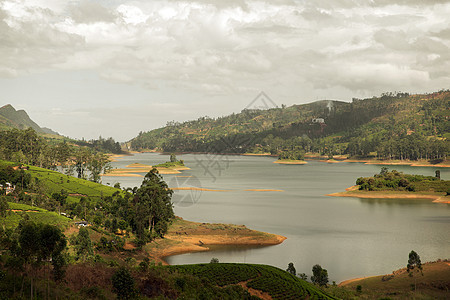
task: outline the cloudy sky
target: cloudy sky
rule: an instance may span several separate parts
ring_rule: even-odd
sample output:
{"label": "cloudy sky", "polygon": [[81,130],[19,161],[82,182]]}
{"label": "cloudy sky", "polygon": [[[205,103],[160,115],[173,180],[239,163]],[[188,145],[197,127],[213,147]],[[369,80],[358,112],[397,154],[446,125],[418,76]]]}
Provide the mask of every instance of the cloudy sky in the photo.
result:
{"label": "cloudy sky", "polygon": [[241,111],[263,90],[279,106],[305,103],[323,99],[350,101],[352,97],[370,97],[388,91],[404,91],[414,93],[430,92],[450,88],[450,0],[277,0],[265,1],[243,0],[203,0],[191,1],[165,0],[90,0],[0,0],[0,106],[9,103],[17,109],[25,109],[39,125],[49,127],[67,136],[87,139],[111,136],[120,141],[126,141],[138,134],[164,125],[171,120],[184,121],[207,115],[215,117]]}

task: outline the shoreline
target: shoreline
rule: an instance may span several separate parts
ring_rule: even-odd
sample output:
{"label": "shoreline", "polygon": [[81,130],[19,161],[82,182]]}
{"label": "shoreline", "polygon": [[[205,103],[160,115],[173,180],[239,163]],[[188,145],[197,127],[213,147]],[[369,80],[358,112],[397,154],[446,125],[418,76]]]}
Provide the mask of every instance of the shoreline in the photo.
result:
{"label": "shoreline", "polygon": [[165,260],[166,257],[188,253],[211,251],[208,246],[217,245],[268,246],[281,244],[287,238],[283,236],[254,230],[248,228],[244,225],[225,224],[213,223],[203,223],[187,221],[177,217],[164,238],[156,240],[146,246],[146,250],[151,257],[156,261],[164,264],[168,264]]}
{"label": "shoreline", "polygon": [[279,160],[272,162],[278,164],[295,165],[302,165],[307,164],[307,162],[302,160]]}
{"label": "shoreline", "polygon": [[[120,176],[127,177],[144,177],[144,176],[136,173],[147,173],[153,169],[153,166],[136,163],[128,165],[123,168],[113,169],[109,172],[105,174],[101,174],[101,176],[109,177],[122,177]],[[156,167],[159,173],[159,174],[166,175],[179,174],[185,170],[190,170],[190,168],[185,166],[178,166],[169,168],[163,167]]]}
{"label": "shoreline", "polygon": [[[427,160],[420,160],[416,161],[406,160],[382,160],[366,158],[367,159],[361,159],[349,158],[345,155],[334,155],[332,161],[329,160],[327,156],[316,154],[305,154],[305,160],[318,160],[322,162],[333,163],[345,162],[354,163],[362,163],[370,165],[386,165],[391,166],[402,165],[416,167],[433,167],[450,168],[450,162],[448,159],[441,163],[436,164],[432,164]],[[268,157],[274,157],[278,156],[268,153],[224,153],[202,152],[175,152],[180,155],[187,154],[201,154],[224,155],[245,156]],[[141,151],[130,151],[129,154],[146,153],[152,153],[169,154],[166,152],[151,150],[143,150]]]}
{"label": "shoreline", "polygon": [[415,193],[399,192],[391,191],[393,192],[379,191],[359,191],[357,186],[354,186],[347,188],[345,192],[341,192],[326,194],[326,196],[339,197],[369,198],[396,199],[418,199],[433,200],[432,203],[439,203],[450,204],[450,196],[435,194],[427,194]]}

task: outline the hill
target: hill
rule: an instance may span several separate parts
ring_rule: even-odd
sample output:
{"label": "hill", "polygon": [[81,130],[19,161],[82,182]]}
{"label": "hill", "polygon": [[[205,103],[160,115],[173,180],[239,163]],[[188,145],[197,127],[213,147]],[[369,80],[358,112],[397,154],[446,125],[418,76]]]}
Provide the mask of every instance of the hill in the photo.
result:
{"label": "hill", "polygon": [[155,149],[168,152],[251,153],[269,153],[278,155],[283,151],[300,150],[304,152],[319,153],[323,155],[373,156],[389,159],[444,159],[449,152],[450,126],[448,120],[450,116],[450,90],[428,94],[386,93],[379,97],[364,99],[353,99],[352,103],[330,100],[324,100],[302,105],[262,110],[256,109],[246,109],[239,113],[219,118],[202,117],[195,120],[181,123],[169,122],[165,127],[142,133],[128,143],[133,150]]}
{"label": "hill", "polygon": [[[359,299],[379,299],[383,297],[389,297],[389,299],[449,299],[450,294],[449,290],[450,286],[449,280],[450,276],[450,264],[447,260],[439,261],[423,264],[423,276],[417,274],[413,277],[408,276],[406,268],[395,271],[391,274],[350,280],[342,282],[340,286],[349,290],[355,291],[356,287],[360,285]],[[416,291],[413,290],[416,284]]]}
{"label": "hill", "polygon": [[2,130],[14,128],[19,129],[24,129],[31,128],[40,133],[45,134],[58,135],[58,133],[50,129],[41,127],[36,123],[32,120],[30,118],[27,113],[23,110],[16,110],[12,105],[8,104],[0,108],[0,129]]}

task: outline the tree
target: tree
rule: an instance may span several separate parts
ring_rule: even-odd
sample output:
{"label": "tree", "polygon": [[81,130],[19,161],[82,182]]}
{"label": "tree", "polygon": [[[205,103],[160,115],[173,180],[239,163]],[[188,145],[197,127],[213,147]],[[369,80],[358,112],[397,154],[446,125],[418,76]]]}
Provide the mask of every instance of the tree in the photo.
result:
{"label": "tree", "polygon": [[293,263],[291,261],[288,265],[288,269],[287,267],[286,271],[295,276],[296,274],[296,270]]}
{"label": "tree", "polygon": [[173,153],[171,153],[170,156],[170,162],[176,162],[177,160],[176,155]]}
{"label": "tree", "polygon": [[93,256],[93,252],[92,243],[89,234],[88,229],[81,227],[77,236],[73,238],[71,242],[74,246],[76,254],[76,258],[77,260],[81,258],[83,262],[84,261],[91,256]]}
{"label": "tree", "polygon": [[61,214],[61,213],[60,209],[62,205],[64,205],[68,196],[68,192],[63,189],[61,189],[60,193],[54,193],[52,194],[52,198],[58,202],[58,213]]}
{"label": "tree", "polygon": [[[409,254],[409,257],[407,265],[407,270],[410,277],[412,277],[414,276],[414,272],[420,272],[423,277],[423,271],[421,262],[420,257],[416,252],[412,250]],[[413,278],[415,279],[414,285],[414,289],[416,292],[416,277]]]}
{"label": "tree", "polygon": [[299,276],[299,278],[306,281],[308,277],[307,276],[305,273],[300,273]]}
{"label": "tree", "polygon": [[219,259],[217,258],[212,258],[210,262],[211,263],[219,263]]}
{"label": "tree", "polygon": [[323,268],[319,265],[317,264],[312,267],[313,276],[311,276],[311,281],[315,284],[317,284],[321,286],[326,286],[329,280],[328,279],[328,273],[326,269],[321,269]]}
{"label": "tree", "polygon": [[155,237],[163,237],[166,232],[171,221],[174,217],[173,207],[171,202],[171,198],[173,191],[169,189],[166,183],[155,167],[149,172],[147,173],[141,186],[136,192],[134,199],[136,214],[136,231],[138,238],[144,241],[152,240]]}
{"label": "tree", "polygon": [[439,179],[441,178],[440,170],[436,170],[435,173],[435,177]]}
{"label": "tree", "polygon": [[8,212],[9,206],[6,200],[6,198],[2,197],[0,197],[0,217],[4,217],[6,216]]}
{"label": "tree", "polygon": [[107,173],[111,168],[110,161],[108,157],[104,154],[102,153],[99,153],[95,154],[91,154],[87,163],[87,169],[91,172],[90,179],[90,180],[94,182],[99,183],[101,182],[101,177],[100,175],[103,171],[103,173]]}
{"label": "tree", "polygon": [[133,278],[128,270],[124,267],[120,267],[113,275],[111,279],[113,286],[114,291],[117,295],[118,299],[132,299],[136,297],[137,292],[135,286],[134,278]]}

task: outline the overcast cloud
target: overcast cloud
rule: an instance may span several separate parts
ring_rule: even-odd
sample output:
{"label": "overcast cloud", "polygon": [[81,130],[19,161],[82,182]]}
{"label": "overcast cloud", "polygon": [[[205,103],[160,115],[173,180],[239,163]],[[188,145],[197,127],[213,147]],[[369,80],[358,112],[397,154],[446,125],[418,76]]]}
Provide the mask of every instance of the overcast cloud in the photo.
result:
{"label": "overcast cloud", "polygon": [[369,97],[388,91],[429,92],[450,87],[450,1],[362,0],[315,1],[280,0],[264,1],[242,0],[221,1],[215,0],[181,1],[172,0],[134,1],[118,1],[0,0],[0,105],[10,103],[18,109],[25,109],[37,123],[76,138],[91,138],[112,136],[121,141],[127,140],[144,131],[164,125],[166,121],[195,119],[204,115],[219,116],[239,111],[247,106],[260,91],[264,91],[278,104],[298,104],[323,99],[334,99],[350,101],[352,97]]}

